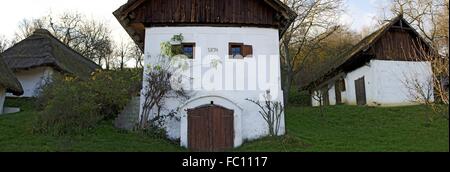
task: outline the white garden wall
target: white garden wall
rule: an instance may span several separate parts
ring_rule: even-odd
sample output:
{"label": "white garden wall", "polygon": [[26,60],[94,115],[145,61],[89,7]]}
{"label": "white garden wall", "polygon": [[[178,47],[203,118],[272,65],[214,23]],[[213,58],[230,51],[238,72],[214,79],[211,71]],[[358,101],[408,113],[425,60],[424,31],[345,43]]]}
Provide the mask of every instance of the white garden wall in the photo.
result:
{"label": "white garden wall", "polygon": [[[239,146],[243,141],[256,139],[268,134],[268,129],[262,118],[258,112],[258,107],[245,99],[253,99],[258,100],[269,89],[274,100],[283,102],[283,93],[281,89],[279,46],[279,33],[277,29],[241,27],[157,27],[146,29],[145,62],[145,67],[147,70],[147,65],[154,63],[154,59],[161,54],[161,49],[160,44],[171,39],[176,34],[183,34],[185,42],[196,44],[195,57],[193,60],[185,60],[189,65],[188,70],[183,72],[186,78],[192,78],[185,81],[185,88],[190,90],[191,99],[186,102],[175,100],[168,100],[166,104],[169,109],[174,109],[181,108],[179,112],[182,121],[171,120],[167,128],[169,137],[173,139],[181,139],[181,146],[187,146],[187,118],[186,109],[193,108],[203,105],[208,104],[212,101],[216,104],[234,110],[235,112],[235,146]],[[253,57],[242,59],[228,59],[229,43],[242,43],[253,46]],[[281,126],[282,135],[284,133],[284,115]],[[212,65],[211,59],[216,59],[220,62]],[[141,96],[141,106],[144,101]]]}
{"label": "white garden wall", "polygon": [[[37,96],[38,90],[42,86],[49,80],[55,71],[52,68],[48,67],[36,67],[38,68],[34,68],[27,70],[25,70],[15,71],[14,74],[21,84],[24,90],[24,95],[18,97],[33,97]],[[9,93],[6,95],[9,97],[17,97]]]}

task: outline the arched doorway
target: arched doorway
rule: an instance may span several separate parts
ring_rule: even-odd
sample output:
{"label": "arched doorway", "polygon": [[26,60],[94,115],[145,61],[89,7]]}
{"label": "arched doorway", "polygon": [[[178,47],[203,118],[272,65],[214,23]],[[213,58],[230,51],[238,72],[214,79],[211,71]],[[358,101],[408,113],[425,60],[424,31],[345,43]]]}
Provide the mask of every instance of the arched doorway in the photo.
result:
{"label": "arched doorway", "polygon": [[234,147],[234,111],[223,107],[211,104],[187,110],[188,114],[188,148],[193,151],[224,151],[230,149]]}

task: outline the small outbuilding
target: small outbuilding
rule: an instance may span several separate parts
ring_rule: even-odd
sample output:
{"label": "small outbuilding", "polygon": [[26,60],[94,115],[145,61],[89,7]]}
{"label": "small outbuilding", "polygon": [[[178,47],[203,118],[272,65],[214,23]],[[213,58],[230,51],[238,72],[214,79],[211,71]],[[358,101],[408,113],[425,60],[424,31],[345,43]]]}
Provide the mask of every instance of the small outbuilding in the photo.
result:
{"label": "small outbuilding", "polygon": [[418,103],[415,99],[415,93],[424,93],[432,101],[434,100],[433,93],[433,73],[430,58],[433,53],[432,48],[403,17],[399,15],[381,26],[381,28],[372,33],[338,58],[337,62],[325,70],[325,72],[307,87],[311,92],[312,106],[341,104],[354,105],[383,106],[395,106],[414,105]]}
{"label": "small outbuilding", "polygon": [[6,65],[0,57],[0,114],[3,114],[4,110],[3,106],[5,101],[6,93],[8,92],[13,94],[19,96],[23,94],[23,90],[21,85],[19,81],[14,77],[14,75]]}
{"label": "small outbuilding", "polygon": [[55,73],[65,74],[69,74],[80,77],[89,77],[91,73],[100,68],[96,63],[87,58],[86,58],[57,39],[49,31],[42,29],[37,29],[32,35],[16,44],[2,53],[3,59],[8,67],[11,69],[24,88],[24,92],[23,97],[35,97],[39,92],[39,88],[49,82]]}

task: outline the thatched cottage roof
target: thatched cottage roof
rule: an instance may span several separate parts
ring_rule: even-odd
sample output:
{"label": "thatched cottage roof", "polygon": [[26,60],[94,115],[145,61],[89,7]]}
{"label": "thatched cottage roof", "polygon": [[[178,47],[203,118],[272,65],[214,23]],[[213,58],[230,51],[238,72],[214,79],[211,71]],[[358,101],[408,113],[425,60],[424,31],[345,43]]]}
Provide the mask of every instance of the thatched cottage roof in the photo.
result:
{"label": "thatched cottage roof", "polygon": [[0,57],[0,87],[6,88],[8,92],[10,92],[18,96],[22,95],[24,91],[19,81],[15,78],[14,74],[13,74]]}
{"label": "thatched cottage roof", "polygon": [[82,77],[88,77],[94,70],[101,68],[97,64],[78,53],[54,37],[49,31],[42,29],[38,29],[29,37],[16,44],[1,54],[7,66],[14,71],[44,66],[49,66],[61,72],[71,74]]}

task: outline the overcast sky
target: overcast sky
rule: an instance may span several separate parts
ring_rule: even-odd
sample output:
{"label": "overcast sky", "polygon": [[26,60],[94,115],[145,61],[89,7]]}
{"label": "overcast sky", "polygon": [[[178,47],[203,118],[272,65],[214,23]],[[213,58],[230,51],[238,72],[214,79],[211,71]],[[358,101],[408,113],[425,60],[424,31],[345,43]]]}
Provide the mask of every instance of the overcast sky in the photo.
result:
{"label": "overcast sky", "polygon": [[[10,39],[12,38],[19,22],[24,19],[37,18],[47,15],[50,13],[57,14],[67,11],[77,11],[87,16],[106,21],[111,26],[115,40],[123,39],[123,37],[128,38],[125,32],[111,13],[118,8],[128,0],[2,0],[0,3],[0,36],[3,35]],[[362,28],[375,24],[374,17],[378,14],[380,6],[387,1],[385,0],[345,0],[346,8],[347,9],[341,20],[342,23],[350,25],[352,29],[358,31]]]}

